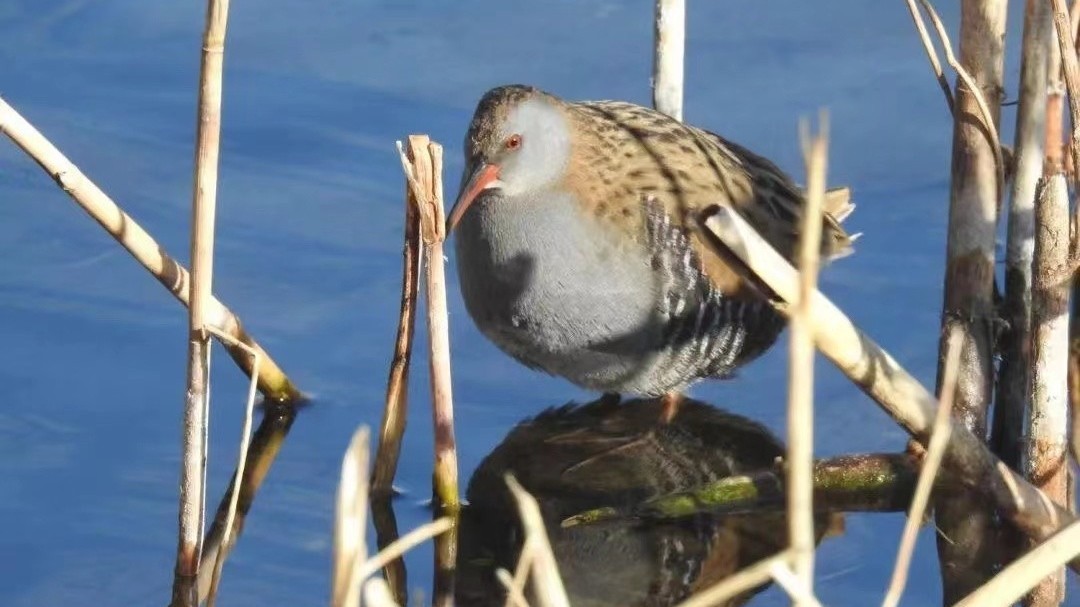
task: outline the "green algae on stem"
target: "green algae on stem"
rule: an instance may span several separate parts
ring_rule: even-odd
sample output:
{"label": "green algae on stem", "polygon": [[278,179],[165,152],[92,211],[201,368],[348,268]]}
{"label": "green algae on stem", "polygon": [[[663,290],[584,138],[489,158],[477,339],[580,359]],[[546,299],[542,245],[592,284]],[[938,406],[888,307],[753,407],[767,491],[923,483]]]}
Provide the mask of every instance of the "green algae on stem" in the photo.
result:
{"label": "green algae on stem", "polygon": [[[816,511],[873,511],[892,512],[905,510],[912,496],[917,475],[917,463],[914,455],[902,454],[868,454],[846,455],[816,461],[814,467],[814,502]],[[783,472],[778,468],[729,477],[689,490],[662,495],[628,507],[605,507],[586,511],[564,519],[560,526],[570,527],[633,517],[647,519],[671,519],[707,513],[716,514],[734,514],[755,510],[784,509]]]}

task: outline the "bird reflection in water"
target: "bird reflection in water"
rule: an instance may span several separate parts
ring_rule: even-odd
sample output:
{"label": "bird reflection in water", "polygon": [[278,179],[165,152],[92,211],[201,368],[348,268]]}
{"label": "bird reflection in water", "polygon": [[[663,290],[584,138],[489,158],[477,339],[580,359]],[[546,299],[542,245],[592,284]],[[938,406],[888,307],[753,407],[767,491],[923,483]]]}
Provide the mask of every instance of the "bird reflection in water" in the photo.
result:
{"label": "bird reflection in water", "polygon": [[[766,428],[750,420],[688,398],[672,422],[659,424],[660,399],[636,400],[620,403],[602,399],[585,405],[554,408],[518,425],[478,467],[467,488],[468,506],[462,511],[455,597],[458,605],[503,605],[506,593],[494,574],[499,567],[513,571],[521,547],[522,533],[516,509],[503,478],[509,472],[538,500],[559,569],[573,606],[670,606],[714,584],[742,568],[782,550],[788,542],[784,512],[775,510],[733,515],[701,515],[673,521],[619,520],[562,528],[563,519],[589,509],[608,506],[627,507],[653,497],[735,475],[773,467],[785,449]],[[830,521],[840,522],[835,515],[817,518],[818,539],[827,533]],[[725,604],[738,606],[763,589],[763,585]]]}

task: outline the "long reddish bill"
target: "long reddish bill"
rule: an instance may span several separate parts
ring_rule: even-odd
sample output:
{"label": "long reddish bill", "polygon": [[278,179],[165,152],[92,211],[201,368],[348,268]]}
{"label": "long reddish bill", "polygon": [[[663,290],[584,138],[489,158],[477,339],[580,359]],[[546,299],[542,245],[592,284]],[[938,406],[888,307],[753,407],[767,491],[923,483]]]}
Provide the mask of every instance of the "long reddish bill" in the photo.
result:
{"label": "long reddish bill", "polygon": [[452,209],[447,224],[447,234],[451,233],[466,211],[481,191],[485,189],[499,178],[499,166],[492,164],[480,164],[468,179]]}

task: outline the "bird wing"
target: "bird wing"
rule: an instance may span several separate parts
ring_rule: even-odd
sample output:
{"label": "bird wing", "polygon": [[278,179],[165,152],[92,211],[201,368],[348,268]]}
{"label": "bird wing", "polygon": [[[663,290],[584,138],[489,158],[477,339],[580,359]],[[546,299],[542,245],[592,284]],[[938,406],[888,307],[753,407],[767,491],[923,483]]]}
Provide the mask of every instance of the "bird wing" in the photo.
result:
{"label": "bird wing", "polygon": [[[789,259],[794,256],[805,200],[804,193],[785,173],[769,160],[712,132],[685,124],[652,109],[622,101],[593,101],[571,104],[572,112],[578,114],[575,127],[584,134],[576,151],[582,167],[604,179],[590,179],[593,190],[584,197],[602,204],[621,199],[617,206],[633,205],[644,196],[656,196],[682,225],[694,228],[697,214],[712,205],[723,204],[736,209],[775,247]],[[828,260],[850,253],[852,240],[839,223],[854,209],[848,188],[836,188],[826,198],[822,244],[822,252]]]}

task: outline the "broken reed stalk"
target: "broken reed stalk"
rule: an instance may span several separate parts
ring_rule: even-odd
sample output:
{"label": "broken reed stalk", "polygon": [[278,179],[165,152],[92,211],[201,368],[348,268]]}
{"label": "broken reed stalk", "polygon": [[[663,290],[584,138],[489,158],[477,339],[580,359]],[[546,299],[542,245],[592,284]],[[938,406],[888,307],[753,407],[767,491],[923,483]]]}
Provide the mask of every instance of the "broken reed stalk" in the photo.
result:
{"label": "broken reed stalk", "polygon": [[[790,369],[787,426],[787,518],[794,574],[812,595],[815,545],[813,458],[813,364],[815,352],[809,305],[817,283],[822,230],[822,212],[826,181],[828,130],[827,116],[823,113],[819,119],[819,133],[811,138],[808,125],[803,121],[800,132],[807,174],[806,203],[803,212],[799,250],[800,279],[798,297],[793,304],[790,320]],[[808,605],[803,600],[797,600],[796,605]]]}
{"label": "broken reed stalk", "polygon": [[652,88],[654,109],[682,121],[683,110],[686,0],[656,0],[654,28],[654,54]]}
{"label": "broken reed stalk", "polygon": [[197,120],[191,244],[192,271],[190,293],[187,375],[182,445],[183,449],[180,483],[179,534],[172,603],[182,607],[195,607],[198,602],[197,584],[204,531],[209,383],[210,334],[207,329],[208,303],[212,293],[213,255],[218,165],[220,142],[223,55],[229,2],[225,0],[208,0],[202,50]]}
{"label": "broken reed stalk", "polygon": [[546,531],[538,503],[509,473],[505,478],[517,505],[525,536],[522,546],[522,554],[530,553],[531,572],[534,594],[540,607],[566,607],[570,605]]}
{"label": "broken reed stalk", "polygon": [[[1059,173],[1041,181],[1035,205],[1035,239],[1032,304],[1033,356],[1033,374],[1030,424],[1023,462],[1025,476],[1060,506],[1068,507],[1070,501],[1068,491],[1068,407],[1067,382],[1069,351],[1069,293],[1071,276],[1069,254],[1069,200],[1064,176]],[[1060,571],[1039,584],[1025,602],[1030,605],[1047,606],[1060,604],[1064,599],[1064,572]]]}
{"label": "broken reed stalk", "polygon": [[942,385],[940,405],[937,410],[916,487],[902,534],[895,567],[882,607],[894,607],[898,604],[906,584],[912,555],[914,550],[919,529],[922,525],[926,507],[951,433],[950,418],[957,380],[961,349],[961,336],[955,328],[948,337],[946,345],[946,358]]}
{"label": "broken reed stalk", "polygon": [[362,580],[361,570],[366,564],[366,522],[368,482],[369,432],[367,426],[360,426],[354,433],[343,458],[335,505],[331,586],[331,607],[359,607],[359,603]]}
{"label": "broken reed stalk", "polygon": [[404,155],[399,144],[399,151],[409,184],[408,193],[418,211],[425,263],[425,279],[429,341],[429,360],[435,441],[435,459],[433,477],[434,492],[440,507],[456,513],[460,505],[459,497],[456,447],[454,435],[448,328],[443,249],[445,235],[445,215],[442,184],[442,147],[424,135],[410,135],[408,139],[408,154]]}
{"label": "broken reed stalk", "polygon": [[[812,305],[816,345],[836,366],[920,443],[927,445],[938,404],[933,395],[895,361],[890,355],[853,325],[850,319],[820,292],[816,290]],[[945,457],[946,468],[956,475],[958,481],[985,492],[1002,515],[1034,539],[1042,540],[1076,519],[1069,512],[1053,504],[1044,494],[998,460],[988,449],[984,441],[962,425],[950,422],[952,434]],[[767,285],[786,303],[797,298],[798,272],[745,221],[735,212],[722,206],[715,206],[710,215],[701,219],[709,244],[722,252],[729,251],[745,264],[748,278],[756,279]],[[1080,558],[1069,566],[1080,570]],[[786,315],[786,306],[780,304],[777,310]]]}
{"label": "broken reed stalk", "polygon": [[[1005,0],[961,0],[959,64],[971,77],[962,77],[956,88],[946,262],[939,361],[945,357],[946,337],[955,327],[963,334],[963,353],[954,407],[955,417],[977,437],[985,440],[994,376],[993,331],[997,313],[994,298],[994,280],[996,225],[1003,184],[1004,169],[998,130],[1004,63]],[[940,531],[937,543],[945,604],[952,604],[993,576],[999,557],[994,514],[987,503],[966,487],[941,486],[934,496],[935,523]],[[939,364],[939,390],[943,369]]]}
{"label": "broken reed stalk", "polygon": [[[189,288],[190,278],[188,271],[174,259],[137,223],[26,120],[0,98],[0,130],[37,163],[58,185],[68,195],[121,245],[175,297],[185,306],[190,306]],[[277,364],[243,328],[239,318],[212,295],[207,303],[204,316],[205,320],[247,346],[259,352],[262,363],[257,374],[253,373],[250,356],[244,350],[223,341],[224,348],[245,374],[257,376],[259,389],[266,399],[279,402],[299,402],[303,397]]]}
{"label": "broken reed stalk", "polygon": [[[399,321],[389,373],[385,405],[379,436],[379,443],[372,476],[372,491],[377,494],[391,494],[407,420],[408,390],[408,381],[416,316],[416,305],[419,282],[420,256],[420,230],[418,209],[407,192],[405,199],[402,289],[399,316]],[[409,191],[409,182],[407,178],[405,190]]]}
{"label": "broken reed stalk", "polygon": [[1080,555],[1080,522],[1075,522],[1042,543],[1028,553],[1011,563],[984,585],[955,605],[955,607],[1005,607],[1013,604],[1042,579],[1057,570],[1064,564]]}
{"label": "broken reed stalk", "polygon": [[[242,478],[246,469],[247,454],[249,449],[254,407],[257,390],[257,383],[255,379],[261,362],[256,351],[250,349],[249,353],[253,359],[254,376],[250,380],[237,462],[236,477]],[[233,483],[229,492],[228,505],[224,526],[223,544],[227,544],[233,540],[233,532],[239,500],[241,487],[239,483]],[[211,581],[207,601],[207,607],[214,607],[221,573],[225,559],[225,551],[218,551],[213,562]],[[231,341],[231,337],[218,331],[211,327],[209,331],[224,341]],[[237,347],[247,348],[242,344],[236,342]]]}
{"label": "broken reed stalk", "polygon": [[426,540],[445,532],[453,526],[450,518],[442,518],[419,527],[396,540],[369,559],[366,555],[366,514],[368,503],[368,476],[369,432],[367,426],[361,426],[355,432],[343,459],[335,509],[333,563],[331,583],[331,606],[336,607],[359,607],[362,593],[366,604],[375,607],[397,605],[386,582],[380,578],[369,578],[392,561],[400,559],[403,554]]}
{"label": "broken reed stalk", "polygon": [[443,507],[455,513],[459,506],[457,457],[454,430],[448,318],[446,292],[444,244],[446,223],[442,175],[443,154],[441,145],[431,141],[428,147],[432,163],[433,196],[430,201],[436,237],[427,247],[426,283],[428,306],[428,319],[431,377],[435,434],[436,461],[435,478],[437,494],[442,500]]}
{"label": "broken reed stalk", "polygon": [[1001,360],[995,398],[992,438],[991,443],[999,457],[1014,469],[1020,469],[1020,451],[1026,416],[1030,400],[1031,371],[1031,266],[1034,247],[1034,202],[1037,183],[1042,172],[1047,102],[1047,70],[1053,35],[1049,3],[1045,0],[1026,0],[1021,58],[1019,103],[1016,116],[1015,159],[1007,224],[1007,241],[1005,265],[1005,288],[1003,316],[1007,326],[999,342]]}

